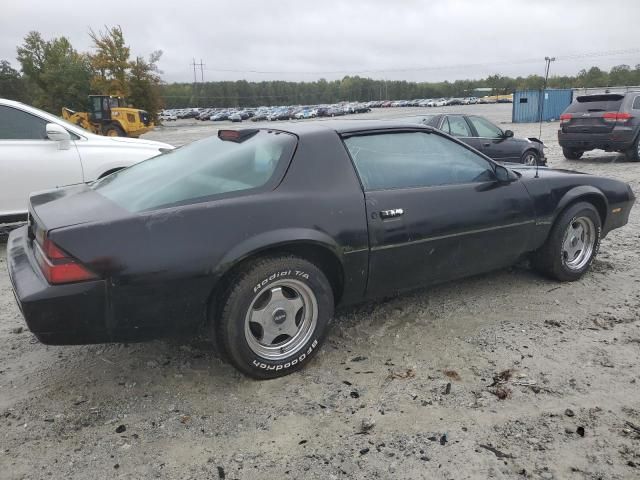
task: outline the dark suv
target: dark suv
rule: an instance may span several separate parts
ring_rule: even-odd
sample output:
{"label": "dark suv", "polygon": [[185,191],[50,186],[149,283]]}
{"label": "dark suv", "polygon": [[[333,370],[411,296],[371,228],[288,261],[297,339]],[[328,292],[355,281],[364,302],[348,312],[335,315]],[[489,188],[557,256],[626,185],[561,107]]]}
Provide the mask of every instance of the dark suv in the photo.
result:
{"label": "dark suv", "polygon": [[640,126],[640,92],[628,92],[621,94],[604,94],[580,96],[570,105],[560,117],[560,128],[558,132],[558,139],[564,155],[568,159],[575,160],[580,158],[585,151],[599,149],[624,153],[630,161],[640,161],[640,146],[638,141]]}

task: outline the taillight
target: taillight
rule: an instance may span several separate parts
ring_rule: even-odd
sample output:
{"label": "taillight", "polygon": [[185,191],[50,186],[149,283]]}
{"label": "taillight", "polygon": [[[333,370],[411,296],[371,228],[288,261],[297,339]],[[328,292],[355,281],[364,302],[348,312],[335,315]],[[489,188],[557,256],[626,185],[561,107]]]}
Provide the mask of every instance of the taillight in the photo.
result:
{"label": "taillight", "polygon": [[633,118],[632,115],[626,112],[605,112],[602,116],[603,120],[608,123],[619,123],[623,124]]}
{"label": "taillight", "polygon": [[42,245],[38,242],[34,242],[34,252],[36,260],[48,282],[52,284],[62,284],[90,280],[98,278],[96,275],[63,251],[45,236],[42,241]]}
{"label": "taillight", "polygon": [[566,114],[561,114],[560,119],[561,124],[565,124],[569,122],[572,118],[572,115],[568,113],[564,113]]}

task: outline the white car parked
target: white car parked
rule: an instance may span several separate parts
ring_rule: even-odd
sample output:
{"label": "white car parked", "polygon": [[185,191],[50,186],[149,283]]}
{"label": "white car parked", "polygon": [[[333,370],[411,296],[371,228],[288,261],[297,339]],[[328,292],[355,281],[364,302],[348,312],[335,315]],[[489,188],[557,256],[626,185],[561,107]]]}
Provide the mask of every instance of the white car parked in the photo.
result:
{"label": "white car parked", "polygon": [[29,193],[79,183],[93,181],[118,170],[159,154],[174,147],[164,143],[149,140],[98,136],[60,118],[43,111],[15,101],[0,99],[0,223],[19,221],[26,217]]}
{"label": "white car parked", "polygon": [[162,121],[177,121],[178,117],[175,114],[167,112],[163,112],[159,115],[159,119]]}

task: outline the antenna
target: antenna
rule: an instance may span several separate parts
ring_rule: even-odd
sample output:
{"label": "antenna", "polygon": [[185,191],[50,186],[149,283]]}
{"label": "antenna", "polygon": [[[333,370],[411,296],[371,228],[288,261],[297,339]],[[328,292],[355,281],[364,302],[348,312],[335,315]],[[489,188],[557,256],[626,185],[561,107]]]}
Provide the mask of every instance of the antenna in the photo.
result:
{"label": "antenna", "polygon": [[[545,75],[543,88],[541,94],[540,100],[539,115],[539,135],[540,141],[542,136],[541,134],[543,117],[545,101],[546,92],[550,67],[551,62],[556,60],[556,57],[551,57],[545,56]],[[539,163],[540,162],[536,161],[536,167],[535,178],[539,178]]]}

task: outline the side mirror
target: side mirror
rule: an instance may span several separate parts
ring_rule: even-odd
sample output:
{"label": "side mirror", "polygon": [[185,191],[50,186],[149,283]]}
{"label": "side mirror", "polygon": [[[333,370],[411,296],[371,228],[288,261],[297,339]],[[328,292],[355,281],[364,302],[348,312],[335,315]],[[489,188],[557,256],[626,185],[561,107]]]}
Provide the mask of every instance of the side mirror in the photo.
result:
{"label": "side mirror", "polygon": [[49,139],[53,141],[59,142],[59,149],[65,150],[70,148],[70,141],[71,137],[68,131],[61,126],[57,124],[53,123],[48,123],[46,126],[46,134]]}
{"label": "side mirror", "polygon": [[505,130],[504,133],[504,137],[506,138],[510,138],[514,136],[514,132],[511,130]]}
{"label": "side mirror", "polygon": [[518,175],[509,169],[501,165],[496,165],[495,172],[496,178],[498,182],[506,184],[515,181],[519,179]]}

